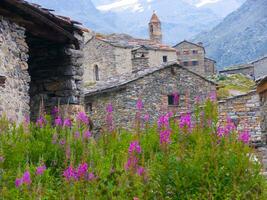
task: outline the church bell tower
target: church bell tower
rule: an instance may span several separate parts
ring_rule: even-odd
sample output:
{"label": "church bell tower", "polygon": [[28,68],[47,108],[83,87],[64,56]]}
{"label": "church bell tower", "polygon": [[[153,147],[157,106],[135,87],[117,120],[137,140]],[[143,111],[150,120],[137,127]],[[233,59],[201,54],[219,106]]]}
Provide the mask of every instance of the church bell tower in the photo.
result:
{"label": "church bell tower", "polygon": [[158,17],[155,12],[154,10],[153,13],[153,14],[149,23],[149,30],[150,40],[151,40],[157,43],[162,43],[162,38],[161,23]]}

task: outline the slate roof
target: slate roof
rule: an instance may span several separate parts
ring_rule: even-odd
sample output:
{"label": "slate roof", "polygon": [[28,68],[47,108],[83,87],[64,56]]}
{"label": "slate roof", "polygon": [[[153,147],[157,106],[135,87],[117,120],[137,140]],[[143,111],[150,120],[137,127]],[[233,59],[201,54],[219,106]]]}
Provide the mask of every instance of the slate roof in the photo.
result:
{"label": "slate roof", "polygon": [[140,47],[144,47],[150,50],[173,51],[174,52],[177,50],[167,45],[154,42],[154,41],[146,39],[142,39],[134,38],[128,35],[124,34],[112,34],[110,35],[96,35],[95,38],[104,42],[108,43],[113,46],[123,48],[129,48],[131,49]]}
{"label": "slate roof", "polygon": [[251,64],[239,64],[241,65],[236,65],[228,67],[218,72],[221,73],[231,71],[242,69],[250,68],[255,67]]}
{"label": "slate roof", "polygon": [[187,43],[201,48],[205,51],[205,48],[203,46],[196,43],[191,42],[186,40],[182,41],[172,47],[174,48],[178,46],[183,43]]}
{"label": "slate roof", "polygon": [[85,88],[85,95],[86,97],[93,96],[95,95],[120,89],[127,86],[130,83],[138,80],[154,73],[158,71],[173,67],[178,67],[182,68],[192,74],[201,78],[206,81],[211,83],[212,84],[217,86],[217,85],[214,81],[209,80],[204,77],[181,66],[176,62],[168,62],[157,67],[153,67],[147,68],[143,70],[133,74],[123,75],[117,76],[119,77],[114,77],[108,80],[109,81],[101,82],[97,83],[96,85]]}

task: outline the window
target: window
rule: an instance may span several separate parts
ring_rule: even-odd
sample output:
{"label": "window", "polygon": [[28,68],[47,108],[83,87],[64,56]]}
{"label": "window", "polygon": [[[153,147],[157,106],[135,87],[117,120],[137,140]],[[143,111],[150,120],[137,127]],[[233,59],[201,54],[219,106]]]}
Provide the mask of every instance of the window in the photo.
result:
{"label": "window", "polygon": [[168,105],[171,106],[178,106],[179,104],[179,95],[177,94],[170,94],[172,95],[168,95]]}
{"label": "window", "polygon": [[192,65],[195,66],[199,65],[198,64],[198,61],[192,61]]}
{"label": "window", "polygon": [[98,65],[96,65],[94,66],[95,80],[98,81],[99,81],[99,70]]}
{"label": "window", "polygon": [[191,53],[187,50],[183,51],[184,55],[189,55]]}
{"label": "window", "polygon": [[183,64],[183,66],[188,66],[189,64],[189,62],[188,61],[184,61]]}
{"label": "window", "polygon": [[167,56],[163,56],[163,61],[165,64],[168,60]]}
{"label": "window", "polygon": [[150,25],[150,32],[153,33],[153,25]]}
{"label": "window", "polygon": [[198,54],[198,50],[193,50],[192,53],[194,54]]}
{"label": "window", "polygon": [[0,88],[1,86],[4,87],[6,81],[6,77],[5,76],[1,76],[0,74]]}
{"label": "window", "polygon": [[143,54],[140,56],[143,58],[145,58],[145,55]]}

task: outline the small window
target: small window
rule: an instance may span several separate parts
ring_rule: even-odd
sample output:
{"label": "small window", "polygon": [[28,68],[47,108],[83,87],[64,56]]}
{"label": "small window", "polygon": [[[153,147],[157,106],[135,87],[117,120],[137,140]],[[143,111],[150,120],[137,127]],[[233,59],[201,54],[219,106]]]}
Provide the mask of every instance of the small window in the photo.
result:
{"label": "small window", "polygon": [[168,62],[168,57],[167,56],[163,56],[163,61],[164,63]]}
{"label": "small window", "polygon": [[195,66],[199,65],[198,64],[198,61],[192,61],[192,65]]}
{"label": "small window", "polygon": [[172,95],[168,95],[168,105],[171,106],[178,106],[179,104],[179,95],[177,94],[170,94]]}
{"label": "small window", "polygon": [[97,81],[101,80],[99,78],[99,70],[98,65],[96,65],[94,66],[95,80]]}
{"label": "small window", "polygon": [[92,103],[87,103],[86,106],[86,112],[89,113],[93,111],[92,107]]}
{"label": "small window", "polygon": [[152,34],[154,30],[153,29],[153,25],[150,25],[150,30]]}
{"label": "small window", "polygon": [[5,76],[1,76],[0,74],[0,87],[4,87],[6,81],[6,77]]}
{"label": "small window", "polygon": [[143,58],[145,58],[145,55],[143,54],[140,56]]}
{"label": "small window", "polygon": [[189,62],[188,61],[184,61],[183,64],[183,66],[189,66]]}
{"label": "small window", "polygon": [[193,50],[192,53],[194,54],[198,54],[198,50]]}

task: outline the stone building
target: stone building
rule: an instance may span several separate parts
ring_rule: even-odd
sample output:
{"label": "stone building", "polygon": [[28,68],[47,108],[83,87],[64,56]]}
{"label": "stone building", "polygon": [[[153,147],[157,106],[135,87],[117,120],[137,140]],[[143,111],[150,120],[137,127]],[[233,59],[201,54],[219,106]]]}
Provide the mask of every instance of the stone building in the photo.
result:
{"label": "stone building", "polygon": [[261,126],[264,138],[265,143],[267,144],[267,76],[266,76],[259,81],[257,85],[257,93],[258,93],[260,97],[261,113]]}
{"label": "stone building", "polygon": [[[193,72],[175,63],[169,63],[169,64],[159,66],[155,68],[149,68],[134,74],[127,76],[121,76],[111,82],[100,84],[96,87],[87,87],[85,95],[85,101],[86,109],[94,121],[96,128],[102,127],[105,125],[106,105],[110,103],[113,105],[114,115],[113,119],[116,125],[125,128],[132,128],[135,117],[136,109],[136,102],[139,98],[142,99],[144,106],[143,116],[148,113],[151,121],[156,121],[160,114],[165,114],[170,111],[178,115],[184,112],[190,111],[195,100],[195,97],[198,96],[202,99],[206,98],[212,92],[216,92],[216,84]],[[179,100],[175,104],[175,94],[179,96]],[[186,97],[190,97],[190,101],[186,101]]]}
{"label": "stone building", "polygon": [[254,60],[251,64],[254,66],[255,76],[255,80],[257,80],[261,79],[266,76],[267,76],[267,56],[263,56],[265,57],[260,58],[255,61]]}
{"label": "stone building", "polygon": [[149,24],[149,32],[150,40],[151,40],[157,43],[162,43],[162,36],[161,23],[158,17],[155,12],[156,11],[154,11],[150,21]]}
{"label": "stone building", "polygon": [[83,109],[83,91],[82,80],[83,72],[82,65],[83,29],[75,25],[79,22],[71,21],[70,19],[54,15],[49,10],[35,4],[31,4],[23,0],[1,0],[0,17],[0,115],[6,114],[8,118],[21,122],[24,116],[31,114],[32,119],[37,117],[41,104],[48,109],[56,105],[67,105],[71,109]]}
{"label": "stone building", "polygon": [[219,101],[219,113],[221,122],[225,122],[229,116],[229,119],[230,117],[237,127],[237,130],[240,131],[248,130],[250,132],[252,141],[254,145],[261,145],[262,141],[261,117],[260,99],[258,93],[257,95],[256,91],[252,91],[245,94],[240,95],[229,98],[222,101]]}
{"label": "stone building", "polygon": [[176,50],[166,45],[160,44],[150,40],[142,39],[137,39],[132,37],[128,35],[122,34],[102,35],[97,34],[90,36],[85,45],[84,50],[85,55],[84,70],[84,80],[86,85],[90,85],[100,81],[106,81],[114,77],[119,75],[135,73],[140,70],[151,67],[155,67],[167,62],[172,61],[176,61]]}
{"label": "stone building", "polygon": [[254,65],[252,64],[244,64],[240,65],[232,66],[226,68],[223,70],[219,71],[219,74],[225,74],[223,75],[230,74],[228,75],[235,74],[242,74],[249,77],[254,80],[255,80],[255,78]]}
{"label": "stone building", "polygon": [[181,65],[191,70],[204,76],[211,76],[216,74],[216,65],[215,67],[216,61],[213,60],[208,58],[207,58],[205,54],[206,54],[205,49],[201,43],[196,44],[185,40],[174,46],[177,52],[177,58],[180,64]]}

